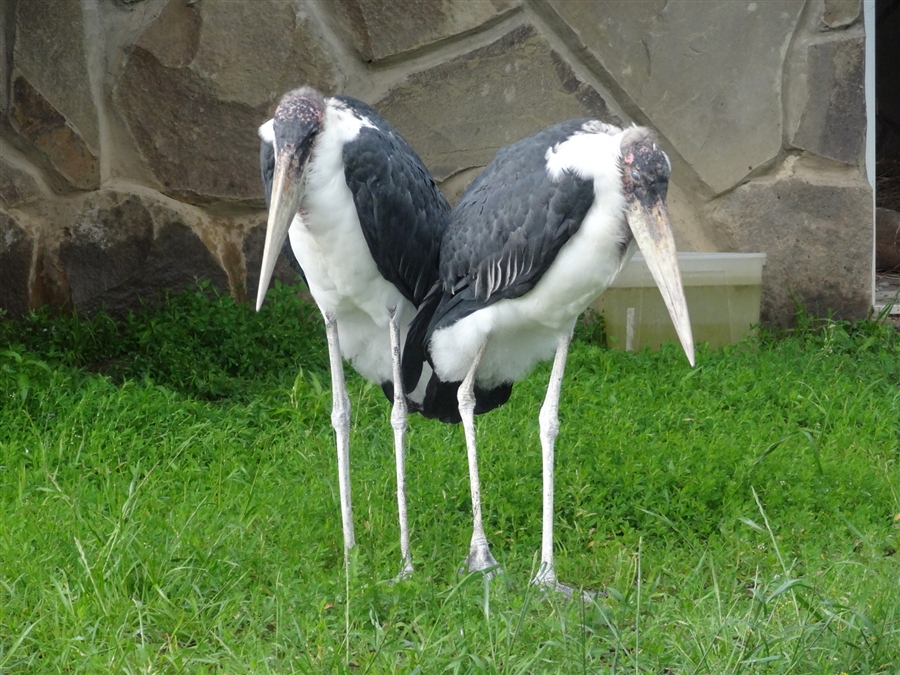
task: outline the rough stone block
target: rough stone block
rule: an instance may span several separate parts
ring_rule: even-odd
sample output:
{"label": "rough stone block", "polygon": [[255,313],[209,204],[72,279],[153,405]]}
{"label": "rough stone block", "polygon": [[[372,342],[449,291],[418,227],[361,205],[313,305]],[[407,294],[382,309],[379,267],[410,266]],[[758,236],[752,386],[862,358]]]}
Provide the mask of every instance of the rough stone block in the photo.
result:
{"label": "rough stone block", "polygon": [[366,61],[377,61],[420,48],[472,30],[505,14],[519,5],[519,0],[483,0],[476,2],[409,2],[405,0],[337,0],[334,4],[334,12],[339,24],[349,36],[356,49]]}
{"label": "rough stone block", "polygon": [[35,178],[31,173],[13,164],[6,158],[0,155],[0,202],[11,208],[35,202],[43,195]]}
{"label": "rough stone block", "polygon": [[814,316],[826,316],[831,310],[837,318],[854,319],[864,317],[871,307],[872,261],[872,194],[868,183],[853,181],[845,177],[809,172],[756,181],[741,186],[720,200],[711,217],[724,229],[728,231],[743,252],[765,252],[768,256],[763,275],[762,320],[766,323],[783,326],[791,324],[794,316],[793,297],[801,301]]}
{"label": "rough stone block", "polygon": [[59,257],[70,290],[72,302],[79,309],[96,308],[98,297],[125,283],[140,270],[148,254],[153,237],[153,223],[151,215],[138,196],[106,191],[92,194],[86,199],[81,210],[70,224],[63,229],[63,236],[59,248]]}
{"label": "rough stone block", "polygon": [[133,137],[164,193],[189,203],[207,203],[220,200],[261,204],[263,199],[258,163],[259,141],[255,130],[266,117],[265,106],[253,107],[233,102],[218,101],[200,79],[189,69],[167,69],[149,52],[137,47],[131,56],[116,90],[118,104]]}
{"label": "rough stone block", "polygon": [[782,136],[781,84],[785,52],[798,21],[804,2],[620,2],[613,0],[552,0],[551,6],[610,77],[642,111],[716,193],[734,186],[753,170],[777,156],[781,148]]}
{"label": "rough stone block", "polygon": [[814,44],[809,46],[807,55],[806,100],[797,130],[792,139],[793,145],[816,154],[850,164],[862,163],[864,153],[866,127],[865,90],[864,83],[865,51],[864,38],[857,37]]}
{"label": "rough stone block", "polygon": [[93,100],[85,49],[85,27],[80,3],[51,0],[29,0],[15,3],[15,33],[9,118],[15,131],[28,140],[43,158],[43,162],[61,184],[60,188],[88,190],[99,186],[99,117]]}
{"label": "rough stone block", "polygon": [[134,45],[152,54],[165,68],[178,68],[190,65],[199,47],[202,28],[202,19],[199,7],[195,3],[179,2],[168,0],[157,18],[142,31],[135,41]]}
{"label": "rough stone block", "polygon": [[879,208],[876,211],[876,249],[875,253],[876,263],[876,270],[887,272],[900,272],[900,212]]}
{"label": "rough stone block", "polygon": [[[272,104],[286,91],[304,84],[314,85],[329,94],[341,87],[341,77],[330,53],[320,40],[320,32],[312,20],[303,14],[303,3],[298,3],[301,12],[282,0],[255,0],[251,3],[241,2],[197,3],[202,27],[191,66],[212,88],[217,98],[224,101],[238,101],[253,106]],[[265,21],[258,21],[256,17],[265,17]]]}
{"label": "rough stone block", "polygon": [[50,102],[22,76],[16,76],[12,85],[11,120],[16,131],[29,141],[42,157],[47,168],[70,189],[90,190],[99,187],[100,177],[99,157],[91,149],[78,132]]}
{"label": "rough stone block", "polygon": [[21,0],[16,3],[16,38],[14,52],[15,69],[63,116],[93,151],[99,150],[99,124],[98,113],[93,100],[85,48],[85,26],[81,3],[55,0]]}
{"label": "rough stone block", "polygon": [[339,74],[319,40],[318,31],[310,21],[297,16],[290,4],[273,0],[186,4],[180,0],[172,0],[137,40],[115,88],[114,100],[141,153],[166,194],[194,204],[220,200],[262,205],[262,189],[257,161],[259,142],[256,131],[284,90],[307,83],[329,92],[337,88]]}
{"label": "rough stone block", "polygon": [[573,118],[596,117],[615,124],[622,124],[596,90],[579,80],[567,63],[532,26],[523,26],[512,31],[492,44],[412,76],[374,105],[405,137],[418,152],[437,180],[441,181],[474,167],[483,167],[491,160],[498,149],[532,134],[551,124]]}
{"label": "rough stone block", "polygon": [[12,58],[15,41],[15,7],[13,2],[0,2],[0,123],[4,122],[9,108],[9,85],[13,65]]}
{"label": "rough stone block", "polygon": [[836,29],[846,27],[855,23],[860,16],[862,12],[861,0],[824,0],[823,23],[829,29]]}
{"label": "rough stone block", "polygon": [[166,293],[176,293],[194,288],[199,280],[208,280],[219,293],[227,294],[229,290],[228,276],[195,232],[181,219],[181,215],[173,213],[171,218],[161,224],[144,261],[139,274],[132,277],[128,282],[108,291],[105,295],[95,299],[94,304],[104,303],[114,311],[126,310],[136,307],[141,302],[153,304]]}
{"label": "rough stone block", "polygon": [[0,308],[11,317],[21,317],[30,310],[30,296],[29,289],[34,253],[35,242],[13,215],[0,209]]}
{"label": "rough stone block", "polygon": [[59,264],[69,288],[72,303],[76,309],[90,313],[104,306],[114,316],[139,307],[141,302],[154,302],[166,291],[177,292],[189,288],[199,279],[210,279],[219,291],[228,292],[228,278],[210,252],[188,224],[183,213],[168,208],[160,202],[147,203],[145,197],[106,190],[89,195],[70,225],[66,227],[58,251]]}

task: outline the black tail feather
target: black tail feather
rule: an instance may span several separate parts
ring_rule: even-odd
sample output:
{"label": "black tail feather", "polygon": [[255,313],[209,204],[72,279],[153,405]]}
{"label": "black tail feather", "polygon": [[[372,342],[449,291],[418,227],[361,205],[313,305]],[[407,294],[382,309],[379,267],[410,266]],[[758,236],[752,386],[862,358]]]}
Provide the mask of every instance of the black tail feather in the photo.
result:
{"label": "black tail feather", "polygon": [[506,403],[510,398],[513,387],[513,382],[509,382],[490,389],[483,389],[476,386],[475,391],[476,400],[475,413],[477,415],[483,414],[500,407]]}
{"label": "black tail feather", "polygon": [[453,424],[461,422],[458,406],[457,392],[460,382],[444,382],[439,379],[436,374],[432,374],[427,386],[420,414],[430,419],[437,419],[444,423]]}
{"label": "black tail feather", "polygon": [[[419,306],[417,315],[410,324],[403,352],[402,369],[404,391],[411,392],[417,387],[426,361],[432,365],[427,345],[435,314],[444,298],[443,288],[438,283],[429,293]],[[460,381],[444,382],[433,372],[426,387],[424,400],[421,405],[409,400],[409,411],[417,412],[430,419],[437,419],[444,423],[453,424],[461,422],[457,394]],[[475,388],[476,405],[474,414],[482,414],[504,405],[510,398],[513,386],[512,381],[490,389]]]}
{"label": "black tail feather", "polygon": [[404,346],[401,367],[404,391],[408,393],[412,391],[417,387],[422,374],[424,364],[428,358],[426,342],[431,321],[440,302],[442,294],[438,283],[428,294],[419,306],[416,315],[410,324]]}
{"label": "black tail feather", "polygon": [[[459,412],[457,395],[460,382],[443,382],[436,375],[432,375],[426,390],[425,398],[421,407],[417,411],[427,418],[436,419],[448,424],[456,424],[461,422],[461,417]],[[510,398],[513,386],[511,381],[490,389],[475,388],[476,403],[474,413],[478,415],[488,412],[505,404]]]}

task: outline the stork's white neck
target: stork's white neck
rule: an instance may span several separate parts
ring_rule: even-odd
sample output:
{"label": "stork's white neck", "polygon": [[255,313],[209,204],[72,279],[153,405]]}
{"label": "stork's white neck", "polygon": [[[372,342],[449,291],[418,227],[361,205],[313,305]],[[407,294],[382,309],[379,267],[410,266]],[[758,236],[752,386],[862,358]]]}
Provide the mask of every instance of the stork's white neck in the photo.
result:
{"label": "stork's white neck", "polygon": [[274,126],[274,118],[270,119],[260,126],[258,132],[261,139],[265,142],[274,144],[275,139]]}
{"label": "stork's white neck", "polygon": [[351,110],[341,101],[333,97],[327,99],[324,117],[322,125],[323,133],[343,145],[355,139],[363,128],[376,128],[370,119],[360,113]]}
{"label": "stork's white neck", "polygon": [[620,164],[622,130],[599,122],[596,127],[589,122],[584,125],[582,131],[574,134],[570,138],[547,149],[545,156],[548,175],[555,182],[559,180],[565,172],[570,172],[584,179],[593,180],[597,188],[607,188],[621,183]]}

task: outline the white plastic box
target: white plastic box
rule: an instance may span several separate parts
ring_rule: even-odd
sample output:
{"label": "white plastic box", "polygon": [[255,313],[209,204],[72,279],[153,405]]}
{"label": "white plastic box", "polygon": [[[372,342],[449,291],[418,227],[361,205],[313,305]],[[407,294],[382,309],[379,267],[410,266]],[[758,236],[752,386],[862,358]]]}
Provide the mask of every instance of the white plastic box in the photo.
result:
{"label": "white plastic box", "polygon": [[[751,327],[759,323],[762,269],[767,256],[763,253],[679,253],[678,258],[695,343],[708,342],[712,347],[737,342],[751,332]],[[638,251],[621,271],[615,281],[592,305],[593,310],[603,315],[610,347],[631,350],[657,348],[664,342],[679,342],[662,298],[642,255]]]}

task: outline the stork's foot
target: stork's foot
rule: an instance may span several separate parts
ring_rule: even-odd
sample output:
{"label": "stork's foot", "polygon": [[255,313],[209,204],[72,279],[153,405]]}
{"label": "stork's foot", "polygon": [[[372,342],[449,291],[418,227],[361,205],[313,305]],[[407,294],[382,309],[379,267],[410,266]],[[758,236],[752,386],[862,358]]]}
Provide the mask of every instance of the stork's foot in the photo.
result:
{"label": "stork's foot", "polygon": [[403,582],[407,580],[412,576],[414,569],[410,560],[407,558],[402,561],[401,571],[388,583],[391,585]]}
{"label": "stork's foot", "polygon": [[546,569],[542,566],[531,582],[531,584],[541,589],[545,595],[551,593],[560,595],[567,599],[577,598],[583,601],[589,601],[595,599],[599,593],[586,589],[579,590],[572,587],[561,583],[557,580],[554,568]]}
{"label": "stork's foot", "polygon": [[489,580],[498,574],[502,574],[502,570],[496,560],[491,553],[486,542],[480,545],[472,545],[468,556],[466,560],[466,566],[469,573],[489,570],[486,575]]}

